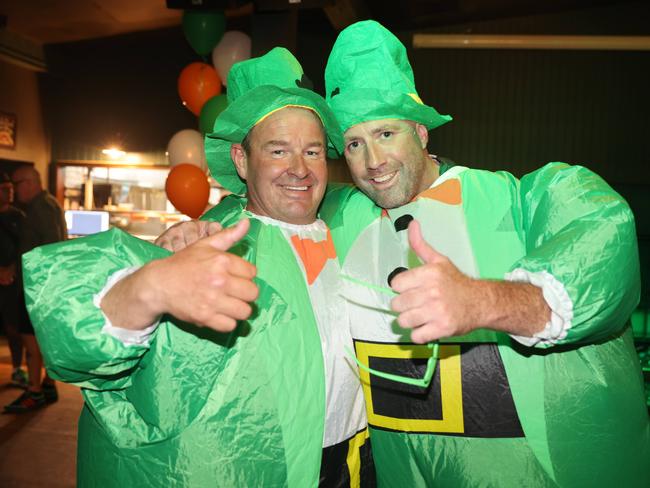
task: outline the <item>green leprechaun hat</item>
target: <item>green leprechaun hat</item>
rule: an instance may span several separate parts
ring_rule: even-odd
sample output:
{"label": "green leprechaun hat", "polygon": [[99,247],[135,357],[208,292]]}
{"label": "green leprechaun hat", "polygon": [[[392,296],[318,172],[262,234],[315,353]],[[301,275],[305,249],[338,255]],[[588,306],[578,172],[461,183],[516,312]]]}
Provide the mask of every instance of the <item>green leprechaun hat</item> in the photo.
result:
{"label": "green leprechaun hat", "polygon": [[288,107],[298,107],[311,110],[320,118],[328,138],[328,157],[338,158],[342,151],[343,143],[342,133],[336,119],[323,98],[311,90],[303,87],[307,82],[300,64],[287,49],[276,47],[261,57],[249,59],[233,65],[229,73],[227,86],[228,106],[215,120],[213,132],[206,134],[205,141],[206,157],[211,174],[225,188],[237,194],[245,194],[246,186],[237,173],[230,155],[230,148],[233,143],[241,143],[250,130],[257,124],[276,111]]}
{"label": "green leprechaun hat", "polygon": [[383,119],[395,119],[410,120],[423,124],[430,130],[453,119],[447,115],[441,115],[432,107],[425,105],[419,97],[415,88],[413,72],[404,46],[391,32],[375,21],[362,21],[349,26],[340,33],[332,49],[325,71],[326,98],[344,132],[352,126],[367,121]]}

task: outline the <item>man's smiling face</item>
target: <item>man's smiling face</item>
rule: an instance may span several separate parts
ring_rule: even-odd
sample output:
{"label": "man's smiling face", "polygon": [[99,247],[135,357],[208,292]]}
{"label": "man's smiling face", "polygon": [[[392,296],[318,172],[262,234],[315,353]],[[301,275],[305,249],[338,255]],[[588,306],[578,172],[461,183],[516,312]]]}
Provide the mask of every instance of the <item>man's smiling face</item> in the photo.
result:
{"label": "man's smiling face", "polygon": [[295,224],[310,224],[316,219],[317,211],[324,194],[327,182],[326,141],[323,127],[318,117],[311,110],[289,107],[280,110],[270,115],[252,129],[247,137],[248,143],[247,151],[239,144],[233,144],[231,154],[239,175],[247,182],[248,209],[256,214]]}
{"label": "man's smiling face", "polygon": [[383,208],[395,208],[407,203],[432,184],[436,176],[433,164],[425,150],[428,136],[426,127],[411,121],[391,119],[364,122],[351,127],[345,133],[345,156],[354,182],[365,194]]}

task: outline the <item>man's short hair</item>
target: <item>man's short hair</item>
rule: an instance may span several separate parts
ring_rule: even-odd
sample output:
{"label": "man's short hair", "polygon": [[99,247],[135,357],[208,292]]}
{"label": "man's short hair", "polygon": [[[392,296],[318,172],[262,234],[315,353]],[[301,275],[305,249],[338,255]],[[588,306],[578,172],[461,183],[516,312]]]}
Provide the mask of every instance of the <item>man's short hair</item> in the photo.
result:
{"label": "man's short hair", "polygon": [[241,143],[242,148],[247,157],[250,156],[251,145],[251,135],[255,127],[252,127],[249,131],[244,138]]}

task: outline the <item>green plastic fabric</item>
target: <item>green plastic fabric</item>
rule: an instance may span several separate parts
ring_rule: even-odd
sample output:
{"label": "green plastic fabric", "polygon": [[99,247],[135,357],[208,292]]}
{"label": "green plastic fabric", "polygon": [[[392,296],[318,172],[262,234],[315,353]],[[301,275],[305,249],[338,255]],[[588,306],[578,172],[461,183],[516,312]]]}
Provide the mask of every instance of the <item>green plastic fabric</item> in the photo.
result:
{"label": "green plastic fabric", "polygon": [[[78,459],[78,487],[173,486],[285,486],[296,487],[317,486],[322,450],[325,396],[324,375],[320,339],[301,271],[287,242],[277,229],[254,220],[247,236],[232,251],[256,264],[260,295],[252,319],[241,323],[234,333],[222,334],[165,317],[146,346],[124,346],[119,340],[100,332],[105,320],[92,302],[93,295],[102,289],[109,275],[128,265],[136,266],[167,255],[166,251],[117,230],[39,248],[24,257],[28,306],[49,373],[56,379],[82,386],[84,405],[79,424]],[[242,201],[231,197],[205,217],[230,225],[242,217]]]}
{"label": "green plastic fabric", "polygon": [[[509,336],[494,332],[525,438],[475,438],[458,435],[415,434],[371,428],[371,439],[380,486],[542,486],[577,487],[609,486],[650,487],[650,430],[640,369],[627,320],[638,302],[640,284],[634,220],[628,205],[601,178],[583,167],[552,163],[519,180],[506,173],[466,170],[457,176],[462,192],[462,207],[480,277],[502,279],[505,273],[517,268],[549,272],[563,284],[572,301],[574,315],[571,329],[557,345],[532,348],[514,344]],[[347,257],[368,226],[381,217],[381,211],[357,190],[339,187],[328,193],[320,215],[329,225],[345,274]],[[400,214],[409,213],[420,220],[423,226],[445,231],[445,222],[434,221],[422,213],[424,202],[416,201],[398,209]],[[365,252],[381,249],[382,243],[364,243]]]}
{"label": "green plastic fabric", "polygon": [[452,120],[450,115],[441,115],[432,107],[425,105],[418,95],[415,87],[413,72],[408,59],[405,47],[392,33],[376,22],[370,20],[355,23],[341,31],[332,49],[325,70],[326,100],[334,112],[343,132],[358,123],[383,119],[399,119],[410,120],[423,124],[430,130],[440,126]]}
{"label": "green plastic fabric", "polygon": [[274,48],[263,56],[249,59],[233,65],[228,77],[228,107],[219,114],[214,123],[214,132],[205,135],[205,152],[211,174],[216,177],[223,187],[236,194],[244,194],[246,190],[245,183],[239,178],[230,155],[230,151],[232,143],[240,143],[254,126],[270,114],[285,107],[301,107],[311,110],[317,114],[324,126],[328,142],[328,157],[337,158],[342,154],[343,142],[342,133],[336,119],[322,97],[308,88],[301,65],[289,51],[284,48]]}

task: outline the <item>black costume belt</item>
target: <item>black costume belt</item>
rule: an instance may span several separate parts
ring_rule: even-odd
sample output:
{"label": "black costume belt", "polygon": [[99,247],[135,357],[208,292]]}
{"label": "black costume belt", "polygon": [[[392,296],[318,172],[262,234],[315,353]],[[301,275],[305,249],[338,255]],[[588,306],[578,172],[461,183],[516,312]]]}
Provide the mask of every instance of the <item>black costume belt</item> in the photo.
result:
{"label": "black costume belt", "polygon": [[[360,370],[368,414],[369,424],[374,428],[394,431],[488,438],[503,438],[524,437],[503,363],[496,343],[440,343],[439,359],[430,385],[426,388],[400,383],[378,377]],[[398,343],[389,344],[355,340],[355,348],[359,360],[373,369],[408,377],[419,378],[423,376],[431,350],[425,345]]]}

